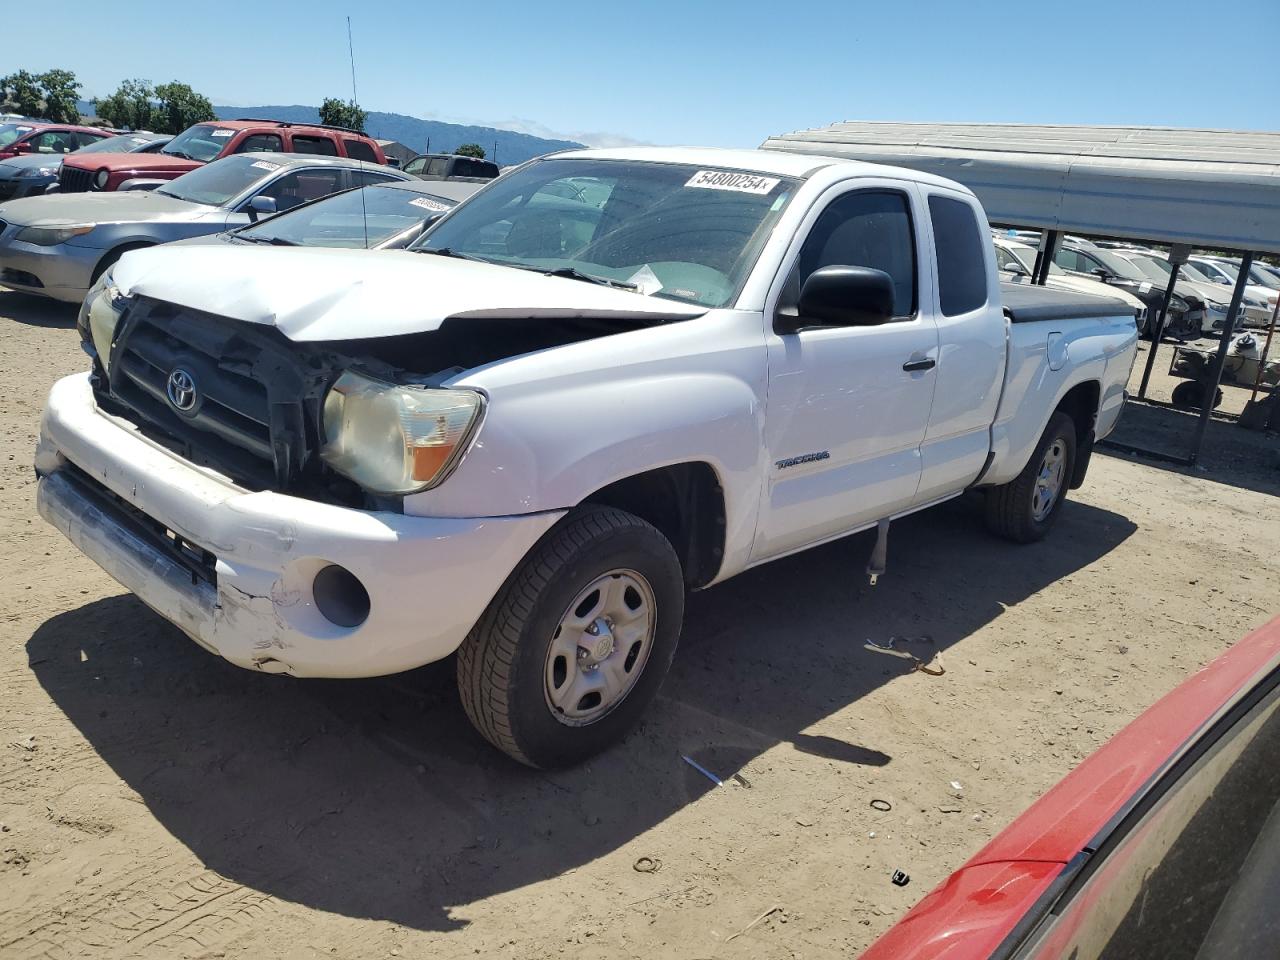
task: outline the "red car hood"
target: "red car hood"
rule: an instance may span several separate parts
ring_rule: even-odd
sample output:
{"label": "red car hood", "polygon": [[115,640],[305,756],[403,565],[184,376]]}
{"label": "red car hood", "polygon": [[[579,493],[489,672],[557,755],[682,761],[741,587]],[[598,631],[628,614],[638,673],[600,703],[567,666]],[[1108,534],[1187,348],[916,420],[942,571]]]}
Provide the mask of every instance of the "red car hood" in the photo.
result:
{"label": "red car hood", "polygon": [[1280,617],[1252,633],[1198,672],[1138,717],[1043,796],[948,879],[932,891],[864,954],[862,960],[966,960],[987,957],[1006,937],[1063,868],[1122,810],[1139,790],[1177,758],[1183,747],[1280,661]]}
{"label": "red car hood", "polygon": [[201,162],[161,153],[153,154],[97,153],[78,157],[73,154],[66,156],[63,162],[65,166],[92,171],[103,169],[113,170],[144,171],[148,173],[161,173],[170,172],[178,174],[187,172],[203,165]]}

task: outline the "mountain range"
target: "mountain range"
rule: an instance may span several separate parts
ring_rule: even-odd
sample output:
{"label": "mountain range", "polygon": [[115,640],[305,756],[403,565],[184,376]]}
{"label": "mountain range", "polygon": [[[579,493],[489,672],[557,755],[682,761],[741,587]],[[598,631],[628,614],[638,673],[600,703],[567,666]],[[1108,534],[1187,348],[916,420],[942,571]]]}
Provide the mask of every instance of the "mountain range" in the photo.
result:
{"label": "mountain range", "polygon": [[[550,139],[523,133],[489,127],[458,124],[422,119],[401,114],[369,111],[366,122],[366,133],[377,139],[394,140],[417,152],[438,152],[451,152],[464,143],[479,143],[489,158],[502,166],[512,165],[554,151],[582,147],[580,143],[567,140]],[[260,118],[299,123],[319,123],[318,107],[301,105],[214,106],[214,111],[218,119]],[[93,116],[92,103],[81,102],[79,109],[84,116]]]}

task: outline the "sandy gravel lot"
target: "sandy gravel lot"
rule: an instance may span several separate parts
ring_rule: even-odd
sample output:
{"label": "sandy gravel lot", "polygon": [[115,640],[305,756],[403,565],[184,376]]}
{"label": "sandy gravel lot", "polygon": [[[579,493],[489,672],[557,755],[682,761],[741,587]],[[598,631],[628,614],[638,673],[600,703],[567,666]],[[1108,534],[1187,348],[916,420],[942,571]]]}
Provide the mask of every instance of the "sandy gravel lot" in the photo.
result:
{"label": "sandy gravel lot", "polygon": [[[34,516],[30,460],[43,396],[53,378],[85,368],[68,309],[0,292],[0,939],[0,957],[291,957],[846,958],[866,944],[1079,760],[1176,683],[1280,608],[1280,476],[1276,441],[1214,423],[1207,470],[1173,471],[1115,455],[1099,456],[1049,542],[1021,549],[987,537],[972,503],[959,501],[894,526],[888,576],[872,590],[861,575],[871,540],[861,535],[747,574],[691,600],[681,654],[649,720],[622,745],[582,769],[547,776],[517,767],[485,746],[466,724],[445,665],[382,681],[318,682],[249,674],[207,655],[131,598]],[[941,650],[946,676],[915,675],[860,649],[863,640],[929,633]],[[1185,417],[1146,408],[1125,419],[1130,435],[1174,441],[1191,429]],[[681,752],[752,784],[716,789],[679,760]],[[740,938],[728,939],[773,906],[779,909]],[[913,877],[904,889],[888,882],[895,867]],[[652,873],[634,869],[642,856],[661,866]],[[871,799],[890,800],[891,813],[870,809]]]}

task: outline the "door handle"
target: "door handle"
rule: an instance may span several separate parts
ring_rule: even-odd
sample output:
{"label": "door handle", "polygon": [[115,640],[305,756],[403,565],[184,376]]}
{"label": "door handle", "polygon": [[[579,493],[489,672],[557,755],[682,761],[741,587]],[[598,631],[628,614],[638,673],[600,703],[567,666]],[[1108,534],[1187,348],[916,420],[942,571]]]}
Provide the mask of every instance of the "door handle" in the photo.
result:
{"label": "door handle", "polygon": [[936,361],[931,358],[922,358],[924,359],[911,360],[903,364],[902,369],[907,372],[918,372],[933,369],[936,365]]}

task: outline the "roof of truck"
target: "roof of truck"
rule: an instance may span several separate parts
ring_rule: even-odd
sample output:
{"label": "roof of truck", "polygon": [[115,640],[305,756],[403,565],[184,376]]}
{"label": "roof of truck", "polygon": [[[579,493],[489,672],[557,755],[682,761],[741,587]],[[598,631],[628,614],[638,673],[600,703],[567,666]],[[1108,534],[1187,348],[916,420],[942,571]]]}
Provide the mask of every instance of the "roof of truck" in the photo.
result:
{"label": "roof of truck", "polygon": [[575,150],[554,154],[556,158],[584,158],[674,163],[749,171],[772,175],[805,178],[826,167],[837,166],[850,168],[859,175],[890,175],[908,180],[967,190],[950,180],[915,170],[834,157],[767,150],[700,147],[656,147],[635,146],[627,147]]}

